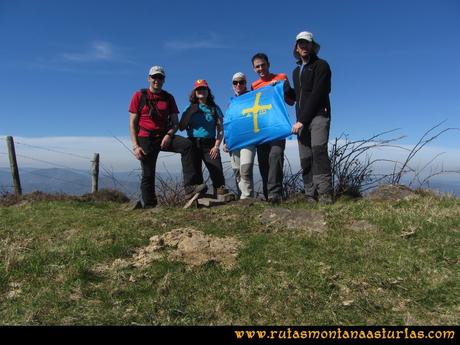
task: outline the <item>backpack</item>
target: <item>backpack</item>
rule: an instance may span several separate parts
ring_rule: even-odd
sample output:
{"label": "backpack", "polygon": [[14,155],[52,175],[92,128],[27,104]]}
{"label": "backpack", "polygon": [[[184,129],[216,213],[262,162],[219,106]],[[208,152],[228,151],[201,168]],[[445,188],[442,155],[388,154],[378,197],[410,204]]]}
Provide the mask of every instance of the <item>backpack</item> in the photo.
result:
{"label": "backpack", "polygon": [[[135,124],[136,136],[141,128],[142,129],[147,132],[152,133],[153,131],[139,125],[140,118],[143,107],[147,105],[149,109],[149,117],[154,121],[159,112],[157,106],[157,101],[148,98],[148,89],[144,88],[145,89],[140,89],[141,97],[136,115],[136,126]],[[162,90],[166,97],[165,97],[169,105],[172,99],[172,95],[166,91]],[[165,132],[166,132],[172,127],[170,115],[168,112],[168,123],[166,127]]]}

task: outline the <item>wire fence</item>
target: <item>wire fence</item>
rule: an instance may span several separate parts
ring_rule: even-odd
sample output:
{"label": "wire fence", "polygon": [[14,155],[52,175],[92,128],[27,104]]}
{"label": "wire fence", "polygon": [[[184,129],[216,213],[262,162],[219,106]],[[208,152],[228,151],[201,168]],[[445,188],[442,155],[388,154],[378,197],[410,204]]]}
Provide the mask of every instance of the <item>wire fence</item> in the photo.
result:
{"label": "wire fence", "polygon": [[74,185],[80,186],[86,188],[88,188],[88,184],[84,184],[74,180],[68,180],[53,176],[49,176],[32,171],[33,172],[29,172],[29,174],[51,180],[63,182]]}
{"label": "wire fence", "polygon": [[[77,152],[55,147],[51,145],[40,145],[29,143],[24,140],[14,140],[15,151],[19,169],[21,185],[26,193],[35,190],[39,190],[47,192],[63,192],[69,194],[83,194],[91,191],[91,180],[92,176],[91,167],[93,160],[91,153]],[[101,187],[119,190],[125,194],[131,199],[140,197],[139,187],[141,174],[141,169],[138,167],[122,173],[112,164],[103,163],[104,156],[102,156],[99,164],[101,181]],[[4,194],[14,192],[8,159],[6,144],[7,137],[0,137],[0,193]],[[180,154],[162,152],[158,157],[157,167],[163,166],[163,176],[168,176],[168,184],[176,183],[180,185],[181,175],[176,173],[169,173],[167,159]],[[233,174],[230,160],[223,160],[224,174],[228,176]],[[112,135],[115,141],[123,147],[129,155],[133,155],[131,149],[120,139]],[[205,182],[210,182],[209,174],[203,168]],[[86,168],[75,168],[76,160],[79,162],[77,166],[86,166]],[[165,179],[159,176],[157,183],[161,180],[164,185]],[[230,190],[236,193],[238,189],[234,186]],[[51,167],[59,170],[47,171]],[[63,164],[64,160],[67,164]]]}
{"label": "wire fence", "polygon": [[51,166],[65,169],[79,173],[81,173],[81,170],[76,169],[69,166],[60,164],[58,163],[52,162],[45,160],[32,157],[25,155],[20,154],[16,154],[17,157],[19,157],[31,160],[32,161],[43,163],[47,164]]}
{"label": "wire fence", "polygon": [[[28,143],[22,140],[15,140],[14,143],[19,169],[21,170],[21,184],[27,191],[47,189],[45,191],[62,191],[72,194],[83,194],[91,191],[91,183],[92,173],[90,168],[93,161],[89,154],[73,152],[69,150],[56,149],[55,147]],[[9,174],[8,152],[1,150],[0,153],[0,193],[12,192],[14,188],[10,182],[12,178]],[[109,186],[121,190],[126,194],[133,195],[133,192],[116,176],[112,169],[108,168],[105,164],[99,164],[100,169],[102,170],[103,186]],[[7,137],[0,137],[0,147],[2,150],[5,145]],[[60,169],[55,171],[45,171],[46,167]],[[76,159],[79,161],[78,166],[84,168],[75,168]],[[62,161],[71,162],[63,165]],[[85,160],[87,164],[83,163]]]}
{"label": "wire fence", "polygon": [[62,151],[44,147],[36,145],[33,145],[25,143],[19,141],[15,141],[16,146],[17,144],[28,147],[45,151],[57,153],[67,155],[73,157],[82,159],[86,160],[90,160],[92,158],[85,156],[83,156],[78,154],[67,152]]}

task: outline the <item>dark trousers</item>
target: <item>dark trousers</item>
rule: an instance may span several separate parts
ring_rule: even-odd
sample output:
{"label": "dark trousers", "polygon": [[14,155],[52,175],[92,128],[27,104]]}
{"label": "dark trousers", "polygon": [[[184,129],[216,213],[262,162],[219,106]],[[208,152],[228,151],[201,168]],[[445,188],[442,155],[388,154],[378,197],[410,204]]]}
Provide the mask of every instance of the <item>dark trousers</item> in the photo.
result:
{"label": "dark trousers", "polygon": [[225,185],[225,179],[220,155],[215,159],[210,158],[210,150],[214,147],[215,143],[215,139],[205,138],[189,138],[192,143],[192,152],[194,168],[197,173],[196,176],[195,184],[202,184],[204,180],[202,172],[202,165],[203,161],[208,171],[215,191],[217,188]]}
{"label": "dark trousers", "polygon": [[332,186],[331,165],[328,153],[328,144],[330,124],[330,118],[321,116],[315,116],[308,127],[304,127],[298,137],[298,143],[301,167],[303,171],[303,178],[305,190],[305,195],[313,197],[323,194],[328,194],[332,193]]}
{"label": "dark trousers", "polygon": [[286,140],[284,139],[262,144],[257,146],[257,152],[259,168],[263,184],[263,191],[265,199],[273,197],[281,198],[283,190],[283,176],[284,154]]}
{"label": "dark trousers", "polygon": [[183,177],[183,182],[186,193],[192,188],[197,175],[193,162],[192,151],[192,143],[186,138],[179,136],[173,136],[168,149],[162,150],[160,146],[163,137],[138,137],[139,144],[147,155],[140,161],[142,170],[141,189],[142,199],[145,206],[156,206],[157,202],[155,191],[155,183],[156,163],[160,151],[172,152],[181,154],[181,158]]}

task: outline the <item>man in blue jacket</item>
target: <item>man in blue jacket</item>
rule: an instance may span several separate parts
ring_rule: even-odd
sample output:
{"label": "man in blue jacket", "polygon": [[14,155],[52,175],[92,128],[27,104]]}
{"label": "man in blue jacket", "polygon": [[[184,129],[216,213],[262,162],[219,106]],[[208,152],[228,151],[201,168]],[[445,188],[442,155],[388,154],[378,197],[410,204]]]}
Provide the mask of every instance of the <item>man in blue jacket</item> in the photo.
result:
{"label": "man in blue jacket", "polygon": [[300,160],[303,171],[303,179],[305,188],[306,200],[313,203],[318,201],[327,204],[332,203],[332,186],[331,165],[328,153],[328,144],[331,113],[329,95],[331,88],[331,71],[328,63],[317,56],[320,46],[313,38],[313,33],[303,31],[296,36],[296,41],[293,53],[298,65],[293,72],[293,80],[296,97],[296,112],[297,122],[293,125],[292,132],[298,136],[298,141]]}

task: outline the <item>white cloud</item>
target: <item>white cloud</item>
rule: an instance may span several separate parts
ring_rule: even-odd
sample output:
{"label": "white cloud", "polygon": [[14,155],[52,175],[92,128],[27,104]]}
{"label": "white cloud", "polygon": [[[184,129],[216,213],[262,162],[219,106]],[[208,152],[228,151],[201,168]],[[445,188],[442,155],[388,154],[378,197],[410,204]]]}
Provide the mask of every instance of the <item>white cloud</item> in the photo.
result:
{"label": "white cloud", "polygon": [[113,74],[113,69],[96,69],[91,68],[91,63],[107,62],[133,65],[137,63],[128,56],[129,48],[117,47],[109,42],[103,41],[92,41],[86,49],[77,49],[77,51],[60,53],[53,57],[37,57],[30,63],[29,68],[37,69],[36,68],[61,72],[75,72],[97,74]]}
{"label": "white cloud", "polygon": [[101,41],[94,41],[87,50],[82,52],[66,53],[61,54],[62,58],[69,61],[79,62],[100,61],[104,61],[111,60],[114,56],[114,50],[111,44],[107,42]]}
{"label": "white cloud", "polygon": [[169,50],[182,51],[186,50],[201,49],[222,49],[228,47],[219,42],[219,38],[216,34],[210,33],[208,37],[192,41],[190,40],[174,40],[164,43],[164,47]]}

